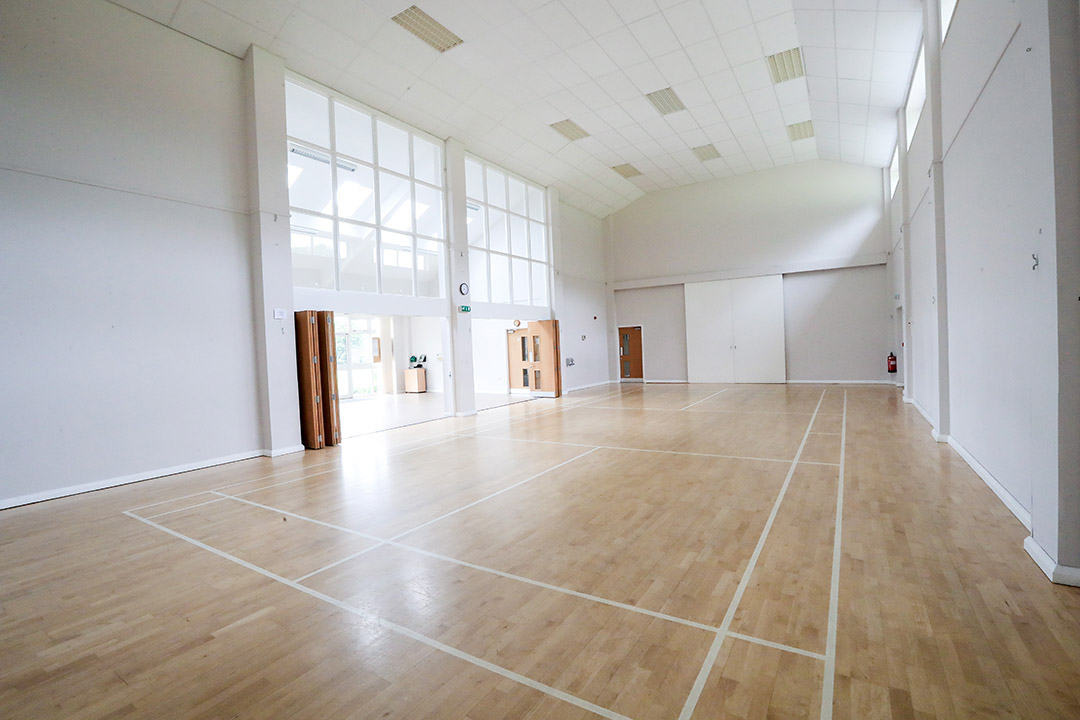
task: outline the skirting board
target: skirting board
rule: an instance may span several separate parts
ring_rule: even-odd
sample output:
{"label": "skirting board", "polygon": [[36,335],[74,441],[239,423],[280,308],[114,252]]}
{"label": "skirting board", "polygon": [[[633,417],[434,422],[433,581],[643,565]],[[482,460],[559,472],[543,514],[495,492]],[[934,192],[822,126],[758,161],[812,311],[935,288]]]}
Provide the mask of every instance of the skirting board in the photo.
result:
{"label": "skirting board", "polygon": [[965,461],[1027,529],[1031,531],[1031,515],[1010,492],[954,438],[950,436],[948,443]]}
{"label": "skirting board", "polygon": [[[913,398],[911,398],[910,402],[919,412],[930,425],[932,429],[936,427],[936,422],[922,406],[918,401]],[[904,402],[909,402],[906,398]]]}
{"label": "skirting board", "polygon": [[592,388],[612,384],[615,382],[608,380],[610,381],[605,381],[594,383],[577,386],[564,390],[565,393],[569,393]]}
{"label": "skirting board", "polygon": [[[133,474],[125,476],[48,490],[40,493],[0,499],[0,510],[109,488],[176,474],[268,455],[268,451],[260,449],[228,456]],[[294,451],[292,448],[278,452],[279,455]],[[304,450],[301,445],[298,450]]]}
{"label": "skirting board", "polygon": [[274,458],[289,454],[305,451],[305,447],[302,445],[297,445],[277,450],[262,450],[261,453],[264,456]]}
{"label": "skirting board", "polygon": [[894,385],[894,381],[870,380],[792,380],[788,379],[785,384],[800,384],[823,385]]}
{"label": "skirting board", "polygon": [[1071,586],[1080,587],[1080,568],[1058,565],[1035,540],[1031,535],[1024,540],[1024,549],[1053,583]]}

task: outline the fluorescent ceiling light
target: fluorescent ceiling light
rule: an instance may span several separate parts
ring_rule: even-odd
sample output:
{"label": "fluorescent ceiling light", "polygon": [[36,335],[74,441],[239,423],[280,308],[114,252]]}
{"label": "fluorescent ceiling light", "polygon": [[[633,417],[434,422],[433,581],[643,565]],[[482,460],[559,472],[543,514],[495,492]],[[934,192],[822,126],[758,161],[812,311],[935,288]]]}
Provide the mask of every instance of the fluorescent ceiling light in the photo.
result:
{"label": "fluorescent ceiling light", "polygon": [[814,130],[812,122],[810,120],[786,126],[787,127],[789,138],[792,142],[807,139],[814,137]]}
{"label": "fluorescent ceiling light", "polygon": [[641,171],[631,164],[627,163],[612,167],[612,169],[621,176],[628,179],[634,177],[642,175]]}
{"label": "fluorescent ceiling light", "polygon": [[665,115],[684,110],[687,108],[671,87],[670,87],[644,95],[661,115]]}
{"label": "fluorescent ceiling light", "polygon": [[462,39],[414,5],[392,17],[395,22],[438,51],[442,53],[463,43]]}
{"label": "fluorescent ceiling light", "polygon": [[568,119],[551,124],[550,126],[569,140],[574,141],[590,136],[588,132],[571,120]]}
{"label": "fluorescent ceiling light", "polygon": [[289,150],[290,152],[302,157],[317,161],[329,165],[330,163],[330,159],[328,155],[301,147],[296,145],[290,145]]}
{"label": "fluorescent ceiling light", "polygon": [[795,79],[805,75],[800,49],[798,47],[783,51],[766,57],[773,83],[777,84]]}
{"label": "fluorescent ceiling light", "polygon": [[697,158],[703,162],[710,160],[717,159],[721,157],[720,153],[712,143],[705,145],[693,148],[691,150]]}

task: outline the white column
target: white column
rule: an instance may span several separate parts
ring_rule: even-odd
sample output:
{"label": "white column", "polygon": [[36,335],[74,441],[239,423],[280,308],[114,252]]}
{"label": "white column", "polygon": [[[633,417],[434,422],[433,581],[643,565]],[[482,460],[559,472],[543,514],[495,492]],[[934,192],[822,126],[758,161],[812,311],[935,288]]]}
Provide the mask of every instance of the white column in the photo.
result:
{"label": "white column", "polygon": [[448,243],[450,262],[448,297],[450,304],[450,386],[448,390],[448,410],[458,416],[475,415],[476,410],[472,348],[471,313],[462,312],[459,307],[471,305],[471,298],[460,293],[460,284],[469,282],[469,267],[465,172],[465,148],[462,142],[452,138],[447,140],[445,149],[448,216]]}
{"label": "white column", "polygon": [[251,248],[254,276],[253,290],[260,417],[264,455],[274,456],[301,450],[298,393],[294,330],[286,150],[284,60],[252,44],[244,58],[244,71],[248,129]]}
{"label": "white column", "polygon": [[912,347],[910,327],[912,276],[911,271],[910,230],[911,213],[908,168],[908,156],[906,111],[902,106],[897,113],[897,141],[898,145],[899,181],[897,193],[901,203],[901,226],[900,230],[904,265],[903,274],[903,350],[904,382],[903,401],[910,404],[914,397],[914,381]]}

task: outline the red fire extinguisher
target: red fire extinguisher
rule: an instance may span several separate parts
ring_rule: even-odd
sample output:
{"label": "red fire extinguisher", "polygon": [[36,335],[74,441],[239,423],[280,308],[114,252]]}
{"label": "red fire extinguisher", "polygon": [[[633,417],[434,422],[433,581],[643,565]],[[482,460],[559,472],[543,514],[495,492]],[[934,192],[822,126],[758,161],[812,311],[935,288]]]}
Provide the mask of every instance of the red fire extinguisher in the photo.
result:
{"label": "red fire extinguisher", "polygon": [[897,358],[891,351],[887,359],[887,363],[888,373],[897,373]]}

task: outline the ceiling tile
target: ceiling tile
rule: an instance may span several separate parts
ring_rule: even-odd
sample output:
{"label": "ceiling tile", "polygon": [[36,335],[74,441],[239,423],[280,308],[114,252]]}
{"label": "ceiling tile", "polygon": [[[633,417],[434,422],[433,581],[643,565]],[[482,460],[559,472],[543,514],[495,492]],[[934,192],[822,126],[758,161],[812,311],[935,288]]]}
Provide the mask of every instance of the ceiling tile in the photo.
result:
{"label": "ceiling tile", "polygon": [[836,11],[835,16],[836,48],[842,48],[874,50],[875,41],[876,13],[870,12],[848,11]]}
{"label": "ceiling tile", "polygon": [[754,20],[746,0],[703,0],[703,4],[717,33],[723,34],[732,30],[750,25]]}
{"label": "ceiling tile", "polygon": [[623,72],[620,71],[597,78],[596,83],[614,100],[621,103],[632,98],[639,97],[641,93],[637,88]]}
{"label": "ceiling tile", "polygon": [[891,51],[916,54],[922,37],[922,12],[896,12],[894,13],[881,13],[876,28],[876,50]]}
{"label": "ceiling tile", "polygon": [[768,69],[767,65],[764,60],[761,59],[741,65],[734,68],[734,72],[740,86],[744,92],[747,92],[772,85],[772,81]]}
{"label": "ceiling tile", "polygon": [[709,17],[699,0],[687,0],[664,11],[665,18],[681,44],[686,47],[702,42],[715,36]]}
{"label": "ceiling tile", "polygon": [[685,52],[681,49],[656,59],[655,63],[669,84],[673,85],[697,79],[699,75],[696,69]]}
{"label": "ceiling tile", "polygon": [[594,40],[590,40],[566,50],[568,54],[586,73],[595,78],[617,71],[618,67]]}
{"label": "ceiling tile", "polygon": [[648,56],[627,28],[623,27],[599,37],[597,41],[610,58],[623,68],[629,67],[649,60]]}
{"label": "ceiling tile", "polygon": [[858,80],[840,79],[837,82],[838,100],[841,103],[868,105],[870,98],[870,84],[868,81]]}
{"label": "ceiling tile", "polygon": [[720,42],[729,63],[734,67],[754,60],[763,58],[764,56],[755,28],[751,25],[720,36]]}
{"label": "ceiling tile", "polygon": [[868,50],[862,50],[838,48],[836,52],[837,76],[842,79],[849,79],[870,81],[871,77],[874,53]]}
{"label": "ceiling tile", "polygon": [[778,84],[774,86],[778,102],[782,105],[788,105],[796,103],[809,101],[809,94],[807,81],[806,77],[789,81]]}
{"label": "ceiling tile", "polygon": [[808,76],[815,76],[833,78],[837,77],[836,56],[835,47],[802,47],[802,54],[806,72]]}
{"label": "ceiling tile", "polygon": [[629,28],[631,32],[645,51],[653,58],[664,55],[679,49],[681,45],[662,14],[658,13],[629,24]]}
{"label": "ceiling tile", "polygon": [[713,98],[702,81],[697,79],[696,79],[673,86],[673,89],[682,101],[686,107],[691,108],[713,102]]}
{"label": "ceiling tile", "polygon": [[723,70],[723,71],[704,76],[703,81],[715,101],[741,94],[741,89],[733,70]]}
{"label": "ceiling tile", "polygon": [[581,2],[574,0],[568,0],[562,4],[592,36],[599,36],[623,26],[622,20],[606,0],[590,0],[590,2]]}
{"label": "ceiling tile", "polygon": [[635,86],[644,94],[645,94],[668,87],[668,83],[654,62],[648,61],[626,69],[625,74]]}
{"label": "ceiling tile", "polygon": [[686,53],[696,68],[699,74],[706,75],[731,67],[718,38],[713,38],[686,48]]}
{"label": "ceiling tile", "polygon": [[658,12],[659,8],[653,0],[610,0],[612,6],[624,23],[628,25],[649,15]]}
{"label": "ceiling tile", "polygon": [[755,21],[759,21],[786,12],[793,10],[792,0],[753,0],[750,4],[750,8]]}
{"label": "ceiling tile", "polygon": [[756,23],[756,28],[764,55],[769,55],[800,46],[800,40],[796,27],[793,12],[786,12]]}
{"label": "ceiling tile", "polygon": [[527,14],[539,28],[560,47],[564,49],[577,45],[589,39],[590,35],[560,2],[549,2]]}

